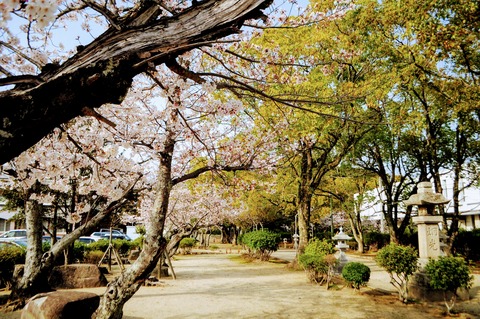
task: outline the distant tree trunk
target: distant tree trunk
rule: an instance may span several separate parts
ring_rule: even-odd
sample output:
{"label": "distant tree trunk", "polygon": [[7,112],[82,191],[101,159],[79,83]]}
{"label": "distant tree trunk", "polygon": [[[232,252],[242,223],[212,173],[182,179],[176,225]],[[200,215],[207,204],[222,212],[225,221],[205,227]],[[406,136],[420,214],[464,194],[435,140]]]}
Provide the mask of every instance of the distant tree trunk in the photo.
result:
{"label": "distant tree trunk", "polygon": [[223,244],[227,244],[234,243],[235,233],[235,225],[232,225],[228,224],[230,225],[222,225],[221,228],[221,243]]}
{"label": "distant tree trunk", "polygon": [[352,229],[352,231],[354,238],[358,245],[357,250],[358,253],[363,254],[364,252],[364,245],[363,230],[363,226],[360,213],[359,214],[357,209],[355,209],[355,212],[351,214],[349,212],[347,215],[349,221]]}

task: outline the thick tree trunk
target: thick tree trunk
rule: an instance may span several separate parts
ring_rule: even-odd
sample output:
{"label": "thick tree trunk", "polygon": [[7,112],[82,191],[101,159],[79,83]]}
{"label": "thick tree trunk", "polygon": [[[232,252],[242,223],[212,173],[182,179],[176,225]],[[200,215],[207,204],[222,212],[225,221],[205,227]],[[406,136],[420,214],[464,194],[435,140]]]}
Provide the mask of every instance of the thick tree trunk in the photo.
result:
{"label": "thick tree trunk", "polygon": [[143,72],[153,64],[160,65],[189,50],[200,47],[237,32],[246,20],[261,17],[261,10],[271,4],[272,0],[206,0],[191,8],[171,17],[158,18],[162,9],[157,5],[156,1],[143,1],[137,11],[130,11],[120,30],[112,27],[83,49],[59,66],[35,76],[36,80],[31,82],[29,87],[18,87],[0,93],[0,117],[4,120],[0,121],[0,163],[5,163],[33,145],[59,125],[79,116],[92,114],[92,110],[107,103],[121,103],[132,83],[133,77]]}
{"label": "thick tree trunk", "polygon": [[298,214],[298,219],[299,241],[299,251],[302,251],[308,243],[310,238],[309,233],[309,228],[311,209],[310,211],[311,203],[311,196],[306,195],[299,199]]}
{"label": "thick tree trunk", "polygon": [[108,284],[106,293],[101,297],[100,304],[94,315],[94,319],[121,319],[123,315],[123,306],[136,292],[154,269],[166,248],[167,243],[163,235],[164,225],[168,211],[168,207],[172,184],[171,172],[172,168],[172,158],[175,146],[175,133],[171,129],[176,126],[178,119],[178,112],[173,108],[167,121],[167,132],[164,143],[164,147],[159,156],[159,169],[155,189],[156,199],[146,222],[146,235],[143,248],[137,260],[117,278]]}

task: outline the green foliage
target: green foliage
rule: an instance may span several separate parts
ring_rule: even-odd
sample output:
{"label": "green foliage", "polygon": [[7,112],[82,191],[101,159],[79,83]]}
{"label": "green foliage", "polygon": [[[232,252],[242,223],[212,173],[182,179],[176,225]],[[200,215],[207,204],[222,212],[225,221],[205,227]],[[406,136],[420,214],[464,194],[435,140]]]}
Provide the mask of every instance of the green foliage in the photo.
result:
{"label": "green foliage", "polygon": [[179,244],[179,248],[180,248],[183,254],[187,254],[191,253],[191,250],[196,246],[197,242],[198,241],[194,238],[190,238],[188,237],[182,239]]}
{"label": "green foliage", "polygon": [[389,243],[390,239],[390,238],[389,234],[385,234],[377,231],[370,231],[372,232],[367,232],[364,237],[364,244],[370,246],[370,249],[377,250],[375,249],[380,249],[382,248]]}
{"label": "green foliage", "polygon": [[120,255],[126,255],[132,248],[134,244],[133,242],[128,240],[122,239],[114,239],[116,240],[112,240],[112,245],[113,243],[114,247]]}
{"label": "green foliage", "polygon": [[379,251],[376,257],[376,262],[389,273],[395,273],[402,274],[406,276],[412,275],[418,268],[417,262],[418,260],[417,251],[412,247],[399,245],[394,243],[390,243]]}
{"label": "green foliage", "polygon": [[75,242],[73,248],[73,259],[77,262],[84,262],[85,253],[90,250],[87,244],[79,242]]}
{"label": "green foliage", "polygon": [[[432,288],[444,291],[444,301],[449,314],[455,304],[458,288],[464,288],[468,289],[472,286],[473,278],[470,274],[470,270],[463,258],[450,256],[445,257],[440,257],[436,260],[431,259],[425,267],[425,271],[429,279],[429,283]],[[447,297],[450,292],[451,298]],[[448,301],[450,298],[450,304]]]}
{"label": "green foliage", "polygon": [[470,289],[473,278],[470,274],[470,270],[463,258],[457,257],[449,256],[447,257],[441,257],[437,260],[430,259],[425,268],[425,270],[429,278],[429,282],[432,288],[456,293],[457,289],[462,288]]}
{"label": "green foliage", "polygon": [[334,244],[328,240],[320,240],[314,237],[305,248],[304,253],[299,256],[299,262],[305,270],[308,278],[310,282],[321,283],[327,282],[327,289],[332,276],[338,262],[333,255],[335,251]]}
{"label": "green foliage", "polygon": [[144,238],[145,237],[142,236],[138,237],[130,243],[132,243],[132,245],[131,249],[137,249],[141,250],[143,248],[143,244]]}
{"label": "green foliage", "polygon": [[93,250],[85,253],[84,257],[84,261],[85,263],[94,264],[98,264],[103,256],[104,254],[104,252],[99,250]]}
{"label": "green foliage", "polygon": [[[112,243],[114,247],[120,255],[124,255],[128,253],[130,249],[138,247],[138,242],[134,241],[130,241],[122,239],[113,239]],[[92,251],[97,250],[105,252],[108,248],[109,244],[109,240],[105,239],[102,239],[84,246],[87,251]]]}
{"label": "green foliage", "polygon": [[[109,240],[107,239],[101,239],[97,241],[89,244],[89,251],[98,250],[105,252],[107,249],[109,245]],[[112,241],[113,243],[113,240]]]}
{"label": "green foliage", "polygon": [[463,256],[467,261],[480,261],[480,245],[476,244],[480,242],[480,229],[476,229],[471,231],[460,230],[454,241],[452,249],[454,254]]}
{"label": "green foliage", "polygon": [[254,232],[245,233],[241,238],[243,244],[248,247],[248,249],[256,255],[262,260],[269,260],[271,253],[277,250],[280,242],[281,238],[280,234],[265,230],[252,231]]}
{"label": "green foliage", "polygon": [[12,280],[14,268],[16,264],[21,264],[25,262],[25,258],[26,252],[22,247],[10,246],[0,247],[0,287],[10,287]]}
{"label": "green foliage", "polygon": [[408,302],[408,282],[410,277],[418,268],[418,257],[417,252],[413,247],[400,245],[393,243],[391,243],[378,251],[376,258],[376,262],[389,273],[392,283],[399,293],[399,299],[404,303]]}
{"label": "green foliage", "polygon": [[358,289],[362,286],[366,285],[369,281],[371,272],[369,267],[364,264],[357,262],[349,262],[342,268],[342,276],[353,288]]}
{"label": "green foliage", "polygon": [[309,244],[305,247],[304,254],[309,255],[319,255],[324,256],[335,253],[335,248],[333,242],[330,240],[320,240],[315,238],[315,239],[310,240]]}
{"label": "green foliage", "polygon": [[145,226],[141,225],[137,225],[135,228],[137,234],[142,235],[139,237],[145,236],[146,234],[146,230]]}
{"label": "green foliage", "polygon": [[182,248],[192,248],[196,246],[197,240],[194,238],[183,238],[180,242],[179,247]]}

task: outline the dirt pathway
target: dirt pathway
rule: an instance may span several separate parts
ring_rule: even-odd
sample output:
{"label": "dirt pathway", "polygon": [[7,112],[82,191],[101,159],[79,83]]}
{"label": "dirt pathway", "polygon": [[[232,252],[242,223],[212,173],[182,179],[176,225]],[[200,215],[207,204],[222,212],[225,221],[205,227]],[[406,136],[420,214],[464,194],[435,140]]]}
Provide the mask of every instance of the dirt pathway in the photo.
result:
{"label": "dirt pathway", "polygon": [[[124,319],[199,319],[203,318],[214,319],[261,318],[316,319],[320,318],[333,319],[412,319],[443,318],[443,305],[421,304],[402,305],[395,295],[386,295],[368,287],[356,292],[352,289],[342,286],[327,291],[325,287],[308,283],[304,272],[288,269],[285,264],[265,263],[254,262],[250,263],[243,263],[232,255],[220,254],[206,254],[202,255],[179,256],[172,262],[178,279],[164,278],[157,287],[143,287],[124,305]],[[480,318],[479,303],[477,299],[462,303],[462,307],[475,315],[461,316],[461,318]],[[105,288],[80,289],[100,294],[104,293]],[[19,319],[19,313],[14,316],[0,313],[0,318]]]}
{"label": "dirt pathway", "polygon": [[414,305],[402,305],[395,296],[372,296],[373,290],[365,288],[360,293],[346,287],[328,290],[321,286],[309,284],[303,271],[288,270],[284,264],[262,263],[255,262],[247,264],[232,259],[227,255],[213,254],[182,257],[174,261],[174,267],[178,280],[164,279],[159,287],[142,287],[136,295],[125,304],[124,311],[124,319],[143,319],[228,318],[293,318],[306,319],[310,318],[381,319],[407,318],[411,319],[442,318],[441,312],[430,306]]}

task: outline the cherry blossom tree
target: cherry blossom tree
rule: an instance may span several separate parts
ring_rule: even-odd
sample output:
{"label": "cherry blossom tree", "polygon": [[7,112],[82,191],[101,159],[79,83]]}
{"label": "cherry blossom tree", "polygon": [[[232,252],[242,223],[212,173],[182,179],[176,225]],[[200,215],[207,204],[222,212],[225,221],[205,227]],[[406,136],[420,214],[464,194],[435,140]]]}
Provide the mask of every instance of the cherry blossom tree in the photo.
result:
{"label": "cherry blossom tree", "polygon": [[[81,235],[91,232],[104,219],[110,217],[129,201],[132,189],[142,175],[141,168],[137,163],[122,155],[117,146],[105,141],[113,141],[113,137],[100,122],[82,118],[61,127],[3,167],[4,171],[12,175],[8,184],[1,185],[4,190],[15,190],[20,193],[24,205],[23,210],[25,214],[28,240],[26,261],[22,278],[15,283],[10,296],[11,300],[24,299],[35,294],[49,289],[47,277],[59,256]],[[73,225],[67,235],[53,245],[46,254],[42,254],[42,222],[45,204],[57,213],[59,206],[64,206],[64,218]]]}
{"label": "cherry blossom tree", "polygon": [[[2,18],[1,67],[0,72],[5,76],[0,80],[1,85],[15,85],[0,93],[2,123],[0,141],[1,154],[0,163],[8,161],[33,145],[59,125],[77,116],[95,114],[95,109],[107,103],[120,103],[124,98],[135,76],[164,63],[176,66],[176,57],[195,48],[210,46],[229,35],[238,33],[247,20],[266,17],[262,10],[271,5],[271,0],[251,0],[239,2],[230,0],[193,2],[183,1],[126,1],[101,3],[94,1],[69,1],[59,4],[53,1],[13,1],[2,1],[1,10]],[[60,28],[67,28],[71,26],[80,28],[94,35],[93,41],[81,43],[74,48],[66,46],[63,50],[63,43],[54,36]],[[50,23],[48,28],[41,28]],[[18,34],[18,26],[22,32]]]}
{"label": "cherry blossom tree", "polygon": [[[261,90],[252,86],[263,73],[254,69],[236,73],[233,57],[239,59],[228,47],[234,47],[241,37],[227,37],[239,33],[248,20],[267,17],[262,13],[271,1],[252,0],[237,2],[224,0],[196,2],[170,1],[160,2],[146,1],[100,4],[94,1],[62,2],[58,7],[45,5],[40,1],[19,2],[11,1],[0,6],[3,14],[1,52],[2,65],[0,71],[4,75],[0,82],[7,89],[0,93],[3,120],[0,130],[1,163],[12,159],[31,147],[55,128],[80,115],[92,117],[111,131],[113,138],[103,141],[114,157],[123,149],[125,157],[139,163],[144,173],[141,188],[153,192],[156,198],[145,214],[146,234],[144,247],[137,261],[109,285],[95,314],[95,318],[121,318],[123,304],[134,294],[151,271],[165,248],[164,227],[169,208],[170,192],[175,185],[213,170],[236,171],[254,166],[262,144],[245,132],[240,139],[234,140],[244,119],[237,117],[224,123],[224,118],[214,117],[205,121],[205,114],[236,115],[241,104],[236,100],[240,97],[264,96]],[[93,34],[93,41],[66,48],[54,38],[60,27],[68,28],[72,20],[78,19],[80,28]],[[105,209],[105,215],[120,207],[138,181],[135,177],[131,183],[124,183],[120,197],[111,200]],[[82,153],[99,166],[104,165],[95,154],[98,150],[80,146]],[[26,37],[20,39],[5,20],[13,16],[13,23],[18,24]],[[33,230],[38,228],[38,214],[34,214],[29,227]],[[83,230],[79,227],[67,237],[65,243],[79,235]],[[145,125],[145,113],[152,117],[154,125]],[[229,89],[231,93],[214,94],[215,89]],[[139,94],[147,92],[148,96],[140,99]],[[242,36],[248,38],[253,34],[246,32]],[[205,113],[199,116],[195,108]],[[144,106],[141,112],[134,107]]]}

